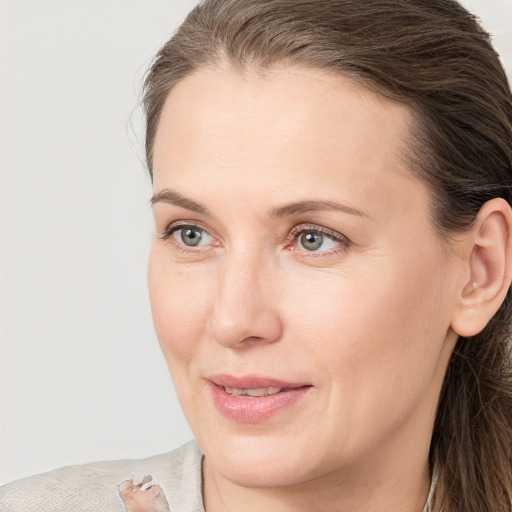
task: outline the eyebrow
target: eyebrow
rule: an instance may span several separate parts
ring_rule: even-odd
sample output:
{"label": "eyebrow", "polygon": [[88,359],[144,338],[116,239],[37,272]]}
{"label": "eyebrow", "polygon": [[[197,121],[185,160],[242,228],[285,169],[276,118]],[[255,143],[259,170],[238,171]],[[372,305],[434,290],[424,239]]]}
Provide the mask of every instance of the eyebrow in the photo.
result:
{"label": "eyebrow", "polygon": [[[269,218],[279,218],[306,213],[313,211],[326,211],[324,210],[339,211],[352,215],[363,217],[370,217],[364,211],[339,203],[333,201],[319,200],[303,200],[272,209],[269,214]],[[150,201],[151,205],[162,202],[174,205],[189,210],[207,217],[213,217],[206,207],[194,201],[183,196],[177,192],[170,189],[164,189],[153,196]]]}
{"label": "eyebrow", "polygon": [[152,206],[157,203],[162,202],[174,205],[197,213],[207,217],[211,217],[211,213],[209,212],[207,208],[196,202],[183,196],[175,191],[169,189],[165,189],[152,196],[150,203]]}
{"label": "eyebrow", "polygon": [[369,217],[366,213],[361,210],[339,203],[333,201],[317,200],[305,200],[296,202],[277,208],[271,210],[270,215],[271,218],[279,218],[287,216],[301,214],[313,211],[323,211],[328,210],[341,211],[341,212],[362,217]]}

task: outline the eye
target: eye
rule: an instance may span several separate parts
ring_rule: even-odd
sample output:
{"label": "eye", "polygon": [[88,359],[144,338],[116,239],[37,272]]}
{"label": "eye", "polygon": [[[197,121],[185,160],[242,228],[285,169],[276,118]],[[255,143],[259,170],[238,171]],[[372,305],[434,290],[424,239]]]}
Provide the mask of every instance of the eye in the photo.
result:
{"label": "eye", "polygon": [[303,231],[297,239],[302,248],[308,251],[312,252],[321,250],[326,251],[336,247],[339,245],[339,242],[331,237],[326,236],[321,232],[313,230],[309,230],[307,231]]}
{"label": "eye", "polygon": [[178,247],[187,248],[185,247],[193,248],[200,247],[211,244],[213,237],[205,230],[196,225],[180,224],[182,225],[172,225],[167,228],[161,238],[166,240],[172,237]]}
{"label": "eye", "polygon": [[174,231],[173,235],[176,240],[190,247],[194,247],[203,245],[208,242],[208,238],[212,238],[204,231],[196,226],[183,226]]}
{"label": "eye", "polygon": [[300,250],[307,253],[335,253],[347,249],[350,244],[349,240],[341,234],[318,227],[306,227],[302,226],[293,230],[292,234],[295,239],[294,244],[296,249]]}

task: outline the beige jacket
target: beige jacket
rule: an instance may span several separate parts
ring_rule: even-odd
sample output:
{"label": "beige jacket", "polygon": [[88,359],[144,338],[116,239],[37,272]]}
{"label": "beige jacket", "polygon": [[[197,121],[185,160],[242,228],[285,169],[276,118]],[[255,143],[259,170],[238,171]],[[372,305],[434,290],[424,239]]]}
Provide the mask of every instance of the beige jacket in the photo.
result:
{"label": "beige jacket", "polygon": [[126,512],[125,507],[119,493],[119,485],[128,480],[141,481],[145,475],[151,475],[155,484],[159,485],[163,490],[172,512],[204,512],[201,491],[201,470],[203,456],[194,440],[174,451],[140,460],[130,460],[99,462],[62,468],[46,473],[22,479],[0,487],[0,512]]}

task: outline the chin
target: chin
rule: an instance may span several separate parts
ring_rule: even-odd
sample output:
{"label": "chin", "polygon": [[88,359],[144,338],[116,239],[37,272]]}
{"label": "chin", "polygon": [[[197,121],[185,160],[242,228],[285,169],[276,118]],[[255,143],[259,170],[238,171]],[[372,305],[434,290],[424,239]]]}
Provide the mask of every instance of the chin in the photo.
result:
{"label": "chin", "polygon": [[[265,488],[293,486],[318,477],[320,473],[318,467],[311,455],[315,450],[307,450],[292,442],[262,434],[258,436],[227,436],[223,442],[218,441],[208,443],[203,447],[199,441],[201,447],[213,469],[220,473],[226,479],[239,486]],[[318,458],[318,452],[314,455]]]}

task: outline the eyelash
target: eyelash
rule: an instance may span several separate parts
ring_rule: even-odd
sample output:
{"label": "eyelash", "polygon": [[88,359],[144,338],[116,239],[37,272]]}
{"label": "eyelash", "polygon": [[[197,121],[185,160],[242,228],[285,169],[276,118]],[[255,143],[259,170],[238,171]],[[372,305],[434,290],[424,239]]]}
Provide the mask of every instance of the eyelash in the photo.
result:
{"label": "eyelash", "polygon": [[[345,251],[351,246],[351,242],[347,237],[336,232],[320,226],[311,224],[302,224],[292,228],[285,244],[289,245],[290,238],[295,244],[301,235],[306,232],[312,232],[319,233],[339,243],[340,247],[334,250],[315,252],[302,249],[301,252],[309,257],[318,257],[335,255]],[[164,231],[159,237],[161,240],[166,241],[170,240],[175,232],[185,227],[191,227],[203,231],[211,236],[207,229],[196,223],[183,221],[178,223],[172,223],[166,227]],[[172,242],[176,249],[184,253],[191,253],[196,254],[202,250],[182,245],[174,241]]]}

